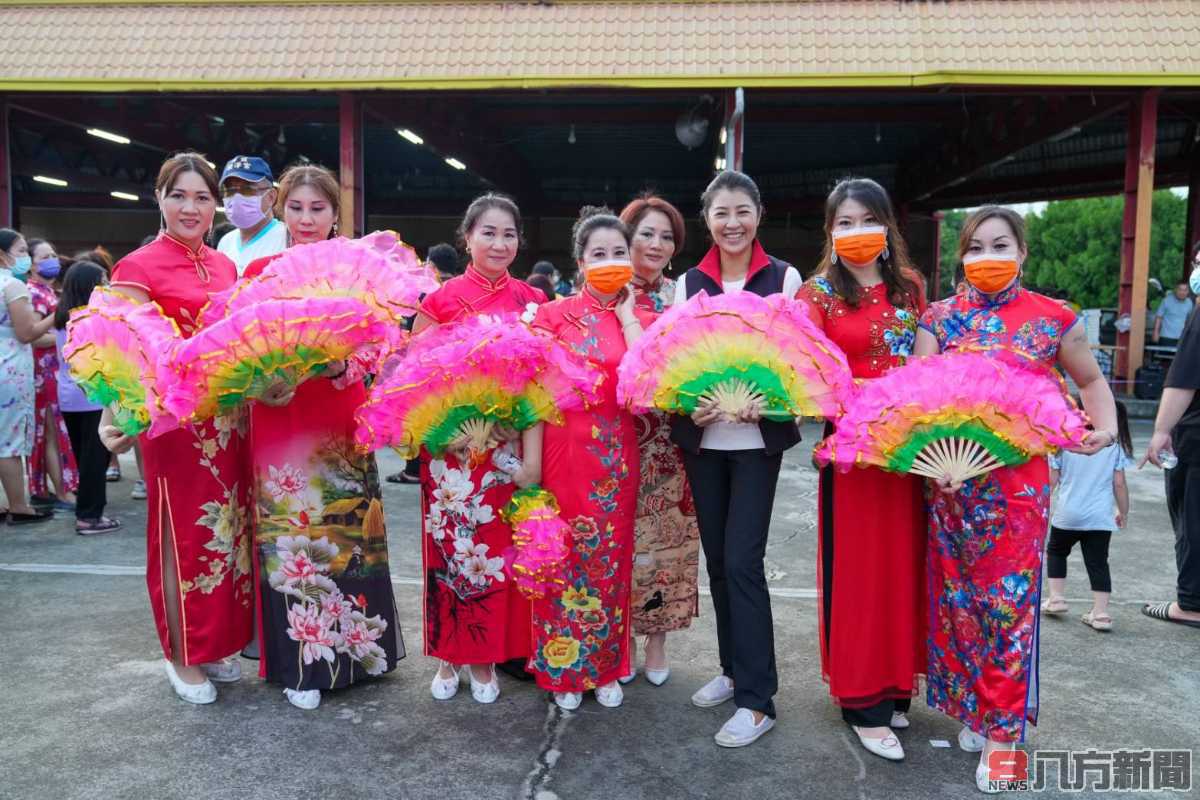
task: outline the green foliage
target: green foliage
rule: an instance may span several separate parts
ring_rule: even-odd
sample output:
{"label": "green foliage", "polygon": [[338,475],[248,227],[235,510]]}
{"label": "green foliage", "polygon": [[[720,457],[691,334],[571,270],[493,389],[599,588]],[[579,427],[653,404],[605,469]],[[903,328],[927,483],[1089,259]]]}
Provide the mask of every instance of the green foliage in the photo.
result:
{"label": "green foliage", "polygon": [[941,298],[952,296],[955,288],[954,277],[959,264],[957,253],[959,235],[964,221],[967,216],[967,212],[960,210],[945,211],[941,224],[940,231],[939,270],[940,290],[937,296]]}
{"label": "green foliage", "polygon": [[[1123,198],[1119,196],[1050,202],[1042,213],[1027,215],[1029,256],[1025,264],[1023,283],[1033,288],[1062,290],[1069,300],[1085,308],[1116,307],[1118,298],[1122,234]],[[1186,222],[1186,200],[1166,190],[1154,192],[1150,252],[1150,275],[1157,278],[1167,291],[1181,278],[1183,241]],[[1151,287],[1149,294],[1151,305],[1156,306],[1161,294]]]}

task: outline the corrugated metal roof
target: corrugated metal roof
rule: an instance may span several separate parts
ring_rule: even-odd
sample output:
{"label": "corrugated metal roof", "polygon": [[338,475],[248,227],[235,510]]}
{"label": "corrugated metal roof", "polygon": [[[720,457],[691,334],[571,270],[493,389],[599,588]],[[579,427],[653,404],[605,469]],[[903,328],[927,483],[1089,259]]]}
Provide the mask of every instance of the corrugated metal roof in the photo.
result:
{"label": "corrugated metal roof", "polygon": [[0,90],[30,90],[467,88],[611,85],[652,87],[723,86],[915,86],[961,84],[1200,85],[1200,1],[1044,0],[917,2],[874,0],[831,2],[340,2],[76,3],[68,1],[0,6],[0,24],[29,46],[4,48],[0,55]]}

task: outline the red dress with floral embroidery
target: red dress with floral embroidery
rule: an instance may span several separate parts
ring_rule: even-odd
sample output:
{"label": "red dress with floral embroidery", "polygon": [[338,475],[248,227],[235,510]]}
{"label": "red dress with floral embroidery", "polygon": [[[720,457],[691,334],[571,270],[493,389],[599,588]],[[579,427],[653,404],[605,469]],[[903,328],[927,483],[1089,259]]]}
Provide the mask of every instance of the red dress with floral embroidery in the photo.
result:
{"label": "red dress with floral embroidery", "polygon": [[[503,573],[503,553],[512,543],[512,530],[499,516],[515,490],[511,477],[493,465],[489,454],[479,463],[462,463],[451,452],[435,459],[425,450],[421,457],[422,552],[425,585],[424,594],[425,653],[457,665],[493,663],[529,656],[529,603]],[[543,292],[506,274],[492,282],[470,266],[465,274],[451,279],[424,299],[420,313],[441,325],[480,314],[523,312],[528,305],[546,302]],[[438,336],[436,328],[418,335]]]}
{"label": "red dress with floral embroidery", "polygon": [[[1027,721],[1036,725],[1039,704],[1038,665],[1040,586],[1050,489],[1046,458],[1035,458],[1017,467],[1004,467],[966,482],[954,496],[929,491],[929,644],[927,677],[928,705],[958,719],[975,732],[998,741],[1024,742]],[[973,290],[930,305],[919,324],[935,336],[942,351],[966,348],[1004,348],[1020,351],[1052,366],[1057,359],[1061,338],[1078,321],[1075,313],[1060,302],[1016,286],[990,297]]]}
{"label": "red dress with floral embroidery", "polygon": [[[181,628],[182,664],[193,665],[214,661],[242,649],[252,636],[254,582],[251,567],[250,532],[250,485],[241,452],[246,431],[245,414],[238,412],[152,438],[140,437],[148,496],[147,549],[147,586],[163,652],[172,659],[166,616],[163,547],[173,547]],[[206,246],[196,253],[164,233],[155,240],[122,259],[114,268],[112,286],[136,288],[148,294],[178,326],[185,337],[193,334],[197,315],[212,293],[226,289],[237,279],[235,266],[227,257]]]}
{"label": "red dress with floral embroidery", "polygon": [[[822,673],[837,704],[847,708],[866,708],[887,700],[908,699],[916,694],[925,659],[925,597],[924,570],[926,522],[922,480],[914,476],[891,473],[875,468],[856,468],[845,474],[826,466],[820,473],[818,562],[819,620]],[[883,283],[864,289],[857,309],[838,297],[828,279],[818,276],[805,283],[798,296],[809,305],[814,320],[846,355],[855,379],[868,381],[905,362],[914,348],[918,317],[925,307],[923,288],[909,308],[897,308],[889,300]]]}
{"label": "red dress with floral embroidery", "polygon": [[[602,400],[597,406],[565,414],[563,426],[545,425],[542,486],[554,494],[572,531],[571,551],[564,569],[565,586],[561,595],[550,595],[533,603],[533,651],[528,664],[540,687],[554,692],[580,692],[610,683],[629,673],[630,601],[635,519],[639,485],[639,461],[637,431],[633,417],[616,402],[616,369],[627,348],[614,303],[603,304],[586,289],[578,294],[539,306],[534,323],[603,370]],[[648,312],[638,312],[645,325],[654,317]]]}
{"label": "red dress with floral embroidery", "polygon": [[[46,459],[48,451],[46,445],[49,432],[46,428],[47,411],[53,423],[63,487],[66,492],[73,493],[78,489],[78,468],[71,446],[68,431],[58,405],[56,373],[59,365],[56,346],[33,349],[35,392],[35,432],[34,445],[27,464],[31,496],[48,498],[51,494],[47,481]],[[42,318],[53,315],[57,307],[58,299],[53,290],[44,284],[31,280],[28,285],[33,310]]]}

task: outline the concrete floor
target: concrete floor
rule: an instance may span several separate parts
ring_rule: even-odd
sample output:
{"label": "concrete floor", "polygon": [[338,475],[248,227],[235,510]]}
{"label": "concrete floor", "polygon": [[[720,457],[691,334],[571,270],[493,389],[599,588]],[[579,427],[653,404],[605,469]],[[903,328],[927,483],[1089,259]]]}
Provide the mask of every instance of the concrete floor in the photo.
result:
{"label": "concrete floor", "polygon": [[[466,690],[447,703],[432,701],[428,686],[435,665],[421,653],[416,488],[388,484],[385,493],[395,591],[410,656],[386,678],[327,696],[317,712],[298,711],[255,676],[222,688],[217,704],[195,708],[176,699],[164,678],[143,582],[145,505],[128,499],[134,465],[125,463],[126,479],[110,486],[110,509],[127,523],[118,534],[89,538],[75,536],[69,517],[35,528],[0,528],[0,798],[360,798],[417,799],[498,798],[647,800],[651,798],[972,798],[975,755],[932,746],[931,740],[954,740],[957,724],[916,702],[909,731],[899,734],[909,757],[901,764],[888,763],[861,750],[831,703],[819,676],[814,569],[816,479],[808,460],[815,428],[785,461],[768,554],[780,677],[778,727],[755,746],[733,751],[717,748],[711,738],[733,708],[692,708],[689,694],[715,674],[715,637],[708,598],[691,630],[670,637],[673,676],[659,689],[640,679],[628,688],[622,709],[603,709],[589,697],[577,713],[563,715],[532,685],[501,676],[503,696],[491,707],[476,705]],[[1151,468],[1129,474],[1132,500],[1131,526],[1113,539],[1114,633],[1099,634],[1077,622],[1089,590],[1079,553],[1070,561],[1071,616],[1045,620],[1042,640],[1042,716],[1029,747],[1044,749],[1192,749],[1200,753],[1200,631],[1148,620],[1138,613],[1139,603],[1174,597],[1173,539],[1164,506],[1161,473]],[[394,454],[380,453],[385,473],[399,468]],[[1139,422],[1137,441],[1143,448],[1149,429]]]}

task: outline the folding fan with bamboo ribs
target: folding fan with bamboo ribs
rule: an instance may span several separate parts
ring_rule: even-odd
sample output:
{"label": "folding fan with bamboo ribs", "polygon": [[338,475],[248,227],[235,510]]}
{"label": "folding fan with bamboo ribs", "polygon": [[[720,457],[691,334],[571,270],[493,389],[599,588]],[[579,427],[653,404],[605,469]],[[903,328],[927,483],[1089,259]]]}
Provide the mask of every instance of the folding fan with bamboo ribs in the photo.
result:
{"label": "folding fan with bamboo ribs", "polygon": [[389,362],[386,377],[374,383],[367,401],[357,412],[359,427],[355,438],[363,450],[391,445],[407,457],[414,457],[423,445],[436,456],[448,450],[480,454],[494,447],[501,438],[501,428],[524,430],[539,422],[562,423],[561,413],[598,402],[602,373],[557,341],[526,326],[516,314],[474,317],[412,339],[403,355]]}
{"label": "folding fan with bamboo ribs", "polygon": [[653,409],[690,415],[701,402],[713,402],[726,420],[733,421],[752,403],[758,403],[765,419],[786,420],[798,417],[834,417],[841,411],[840,398],[853,381],[844,355],[811,320],[802,304],[777,295],[764,298],[747,291],[710,297],[705,292],[667,310],[627,352],[619,367],[618,401],[637,414]]}
{"label": "folding fan with bamboo ribs", "polygon": [[178,422],[162,405],[162,395],[165,390],[165,370],[182,338],[178,328],[156,303],[138,303],[112,290],[97,287],[92,294],[88,305],[72,311],[66,330],[67,338],[63,351],[72,376],[91,401],[112,408],[115,425],[128,435],[148,434],[153,437],[178,427]]}
{"label": "folding fan with bamboo ribs", "polygon": [[837,422],[836,431],[817,448],[816,460],[846,470],[856,465],[872,465],[896,472],[906,472],[958,484],[1004,466],[1013,466],[1056,450],[1079,445],[1089,432],[1087,418],[1076,408],[1058,374],[1029,357],[1010,350],[954,352],[913,361],[863,385],[846,403],[846,412]]}

